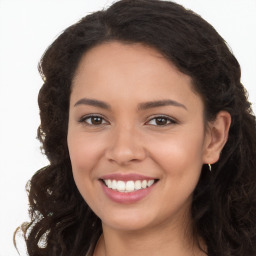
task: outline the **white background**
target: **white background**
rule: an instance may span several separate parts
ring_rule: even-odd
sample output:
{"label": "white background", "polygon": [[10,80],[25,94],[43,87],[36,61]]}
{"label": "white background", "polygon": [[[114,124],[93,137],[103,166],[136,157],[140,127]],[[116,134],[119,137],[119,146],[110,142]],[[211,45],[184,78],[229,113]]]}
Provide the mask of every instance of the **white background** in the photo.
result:
{"label": "white background", "polygon": [[[66,27],[72,24],[90,12],[98,10],[109,5],[113,1],[101,0],[0,0],[0,208],[0,256],[13,256],[18,255],[12,244],[12,236],[15,229],[24,221],[28,220],[27,209],[27,198],[25,190],[25,185],[35,171],[47,164],[47,160],[40,154],[39,143],[36,139],[36,131],[39,121],[37,102],[37,95],[42,82],[37,70],[38,61],[46,48]],[[256,0],[251,0],[175,0],[198,13],[215,27],[228,43],[241,65],[242,71],[242,81],[250,95],[249,99],[253,104],[254,112],[256,112],[256,23]],[[22,246],[19,242],[22,252]]]}

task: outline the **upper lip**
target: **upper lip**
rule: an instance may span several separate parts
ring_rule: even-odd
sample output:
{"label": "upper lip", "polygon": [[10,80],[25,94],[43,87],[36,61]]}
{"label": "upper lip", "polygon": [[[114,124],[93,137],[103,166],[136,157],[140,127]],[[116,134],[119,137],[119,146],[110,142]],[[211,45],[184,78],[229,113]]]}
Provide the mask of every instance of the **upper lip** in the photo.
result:
{"label": "upper lip", "polygon": [[128,174],[116,173],[112,174],[108,174],[101,177],[100,178],[100,179],[105,180],[119,180],[123,181],[138,180],[153,180],[157,179],[155,177],[151,177],[139,174],[132,173]]}

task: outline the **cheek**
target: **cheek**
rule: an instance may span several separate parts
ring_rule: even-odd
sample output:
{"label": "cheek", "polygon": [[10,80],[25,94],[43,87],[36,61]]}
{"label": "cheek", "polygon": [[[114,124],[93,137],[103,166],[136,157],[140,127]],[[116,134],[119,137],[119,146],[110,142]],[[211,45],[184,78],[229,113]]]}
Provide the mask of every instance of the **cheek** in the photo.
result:
{"label": "cheek", "polygon": [[93,208],[95,196],[97,196],[93,192],[93,186],[98,183],[97,174],[94,170],[97,169],[97,165],[101,156],[100,143],[96,140],[85,136],[81,136],[81,133],[70,131],[67,138],[68,146],[72,168],[73,176],[77,187],[85,201]]}
{"label": "cheek", "polygon": [[199,175],[201,170],[202,163],[203,141],[203,133],[198,131],[196,133],[188,132],[179,133],[168,136],[159,140],[151,141],[152,145],[151,150],[152,155],[159,164],[165,170],[166,174],[175,176],[192,175],[196,173]]}
{"label": "cheek", "polygon": [[103,146],[100,140],[96,139],[95,137],[85,136],[81,136],[81,134],[77,133],[71,131],[71,132],[68,133],[68,143],[69,153],[72,165],[73,171],[74,172],[81,172],[81,174],[90,172],[101,156],[102,154],[102,146]]}
{"label": "cheek", "polygon": [[171,207],[172,211],[175,211],[175,209],[180,209],[185,202],[191,202],[193,192],[198,182],[201,173],[202,161],[202,148],[203,140],[202,136],[194,134],[194,136],[188,133],[183,134],[181,135],[177,134],[171,138],[164,140],[162,142],[155,142],[154,153],[154,160],[161,167],[163,180],[162,187],[167,199],[168,197],[171,201],[171,205],[170,207],[167,203],[165,207],[165,211],[168,215]]}

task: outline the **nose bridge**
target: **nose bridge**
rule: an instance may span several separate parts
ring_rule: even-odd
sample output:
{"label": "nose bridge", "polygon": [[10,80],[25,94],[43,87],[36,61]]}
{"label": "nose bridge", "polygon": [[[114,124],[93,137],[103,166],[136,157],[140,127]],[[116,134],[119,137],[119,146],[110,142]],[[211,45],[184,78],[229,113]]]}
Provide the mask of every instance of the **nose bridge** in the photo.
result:
{"label": "nose bridge", "polygon": [[113,130],[112,132],[111,141],[107,151],[107,156],[109,160],[117,162],[119,164],[126,164],[130,162],[131,161],[139,160],[143,160],[146,155],[145,150],[143,146],[142,139],[138,131],[138,129],[130,124],[120,124],[122,125],[117,125]]}

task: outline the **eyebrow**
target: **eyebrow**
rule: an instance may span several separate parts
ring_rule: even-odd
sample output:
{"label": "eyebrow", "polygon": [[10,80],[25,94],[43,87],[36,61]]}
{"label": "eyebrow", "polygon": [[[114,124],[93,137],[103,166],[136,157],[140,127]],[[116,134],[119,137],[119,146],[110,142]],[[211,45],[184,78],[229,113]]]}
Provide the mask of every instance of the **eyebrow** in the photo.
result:
{"label": "eyebrow", "polygon": [[83,98],[79,100],[74,104],[74,108],[75,107],[79,105],[88,105],[98,107],[104,109],[109,109],[111,108],[110,105],[102,101],[97,100],[93,99]]}
{"label": "eyebrow", "polygon": [[145,110],[147,109],[160,107],[165,106],[172,106],[181,107],[185,109],[186,110],[187,110],[186,106],[178,102],[173,100],[168,99],[166,100],[152,101],[150,102],[140,103],[138,107],[139,110]]}
{"label": "eyebrow", "polygon": [[[178,102],[173,100],[167,99],[167,100],[149,101],[151,102],[140,103],[138,106],[138,110],[146,110],[151,108],[155,108],[165,106],[172,106],[181,107],[187,110],[186,106]],[[75,103],[74,106],[75,107],[79,105],[88,105],[98,107],[104,109],[110,110],[111,108],[111,107],[108,103],[98,100],[94,99],[82,98]]]}

